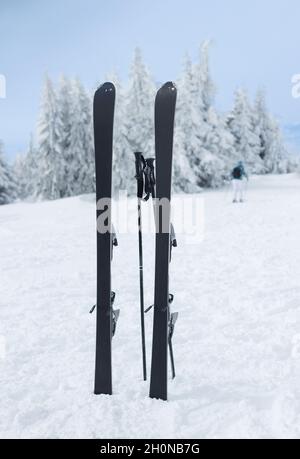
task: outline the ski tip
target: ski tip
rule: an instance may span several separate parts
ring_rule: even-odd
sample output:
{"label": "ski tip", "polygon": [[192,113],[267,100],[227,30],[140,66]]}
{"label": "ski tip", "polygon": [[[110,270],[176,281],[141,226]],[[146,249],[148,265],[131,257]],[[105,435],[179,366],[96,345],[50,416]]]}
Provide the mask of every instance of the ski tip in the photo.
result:
{"label": "ski tip", "polygon": [[172,82],[170,81],[168,82],[167,82],[162,86],[160,90],[167,90],[175,92],[177,91],[176,85]]}
{"label": "ski tip", "polygon": [[172,82],[166,82],[158,91],[156,97],[156,102],[159,100],[167,98],[168,100],[173,101],[175,102],[177,97],[177,90],[176,85]]}
{"label": "ski tip", "polygon": [[115,87],[113,83],[109,82],[106,82],[100,86],[96,91],[95,93],[95,97],[99,94],[103,94],[105,93],[110,94],[115,93]]}

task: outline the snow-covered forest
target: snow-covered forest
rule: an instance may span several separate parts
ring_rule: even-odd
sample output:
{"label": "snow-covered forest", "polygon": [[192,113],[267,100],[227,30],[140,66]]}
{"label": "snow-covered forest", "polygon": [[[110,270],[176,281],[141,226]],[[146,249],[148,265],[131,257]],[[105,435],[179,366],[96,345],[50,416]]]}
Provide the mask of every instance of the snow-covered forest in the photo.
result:
{"label": "snow-covered forest", "polygon": [[[178,97],[174,146],[174,187],[176,191],[196,192],[202,189],[222,186],[227,179],[234,164],[239,160],[244,160],[250,173],[261,174],[290,172],[296,167],[295,161],[288,154],[283,143],[279,123],[268,111],[264,92],[258,91],[254,101],[250,101],[245,90],[240,89],[235,92],[232,110],[227,113],[219,113],[215,106],[216,89],[211,75],[209,63],[209,41],[201,44],[198,62],[194,62],[186,56],[181,76],[177,79]],[[93,91],[88,91],[78,79],[72,79],[62,76],[56,85],[47,77],[44,84],[37,131],[32,137],[26,154],[19,155],[11,169],[6,164],[0,151],[0,204],[9,202],[17,196],[22,199],[30,197],[46,199],[55,199],[87,193],[95,191],[93,147],[92,102]],[[116,85],[117,93],[114,139],[114,191],[127,190],[130,195],[135,190],[133,151],[142,151],[147,156],[154,156],[154,99],[158,86],[143,61],[141,50],[136,49],[128,81],[124,86],[116,74],[106,76]]]}

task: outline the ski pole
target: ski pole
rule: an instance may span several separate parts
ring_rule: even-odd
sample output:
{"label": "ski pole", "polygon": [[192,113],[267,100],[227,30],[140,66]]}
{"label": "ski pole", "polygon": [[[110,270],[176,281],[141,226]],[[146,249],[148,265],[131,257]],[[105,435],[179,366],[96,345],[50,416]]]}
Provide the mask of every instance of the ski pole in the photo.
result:
{"label": "ski pole", "polygon": [[138,220],[138,229],[139,251],[139,268],[140,290],[140,303],[141,325],[142,351],[143,371],[143,375],[144,381],[147,381],[147,374],[146,351],[145,331],[144,302],[144,286],[143,263],[143,249],[142,226],[142,207],[141,205],[143,197],[144,191],[144,172],[145,162],[144,158],[142,154],[136,151],[135,156],[137,188],[137,198]]}

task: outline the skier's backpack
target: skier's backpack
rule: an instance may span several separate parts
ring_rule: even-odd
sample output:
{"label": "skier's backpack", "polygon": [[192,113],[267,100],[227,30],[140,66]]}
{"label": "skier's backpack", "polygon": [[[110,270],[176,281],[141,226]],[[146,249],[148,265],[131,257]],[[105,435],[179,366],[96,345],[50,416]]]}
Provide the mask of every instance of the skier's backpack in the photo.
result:
{"label": "skier's backpack", "polygon": [[233,169],[233,173],[232,174],[234,179],[241,179],[242,175],[242,171],[240,167],[236,167]]}

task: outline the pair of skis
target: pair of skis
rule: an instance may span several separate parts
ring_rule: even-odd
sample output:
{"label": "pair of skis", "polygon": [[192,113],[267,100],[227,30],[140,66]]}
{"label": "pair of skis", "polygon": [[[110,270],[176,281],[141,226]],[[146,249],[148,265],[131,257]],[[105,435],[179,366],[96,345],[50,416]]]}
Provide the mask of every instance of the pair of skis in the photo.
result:
{"label": "pair of skis", "polygon": [[[154,313],[150,397],[167,401],[168,347],[169,346],[174,375],[175,375],[172,345],[172,337],[177,315],[170,315],[170,304],[174,298],[169,294],[169,267],[172,247],[176,245],[174,234],[170,220],[171,206],[171,191],[174,121],[177,92],[175,86],[171,83],[166,83],[157,93],[155,104],[155,138],[156,160],[156,181],[155,192],[153,180],[144,189],[143,170],[137,168],[138,189],[139,236],[140,258],[141,318],[142,328],[143,370],[145,380],[147,378],[144,312],[143,279],[142,269],[143,265],[141,215],[141,204],[143,196],[143,191],[155,198],[156,248]],[[95,394],[112,394],[112,341],[119,313],[113,309],[115,295],[111,289],[111,263],[113,246],[117,244],[111,221],[112,207],[111,201],[112,193],[113,131],[115,98],[115,89],[112,83],[105,83],[96,91],[94,101],[94,120],[97,210],[97,305],[95,392]],[[145,162],[150,168],[154,165],[150,162]]]}

